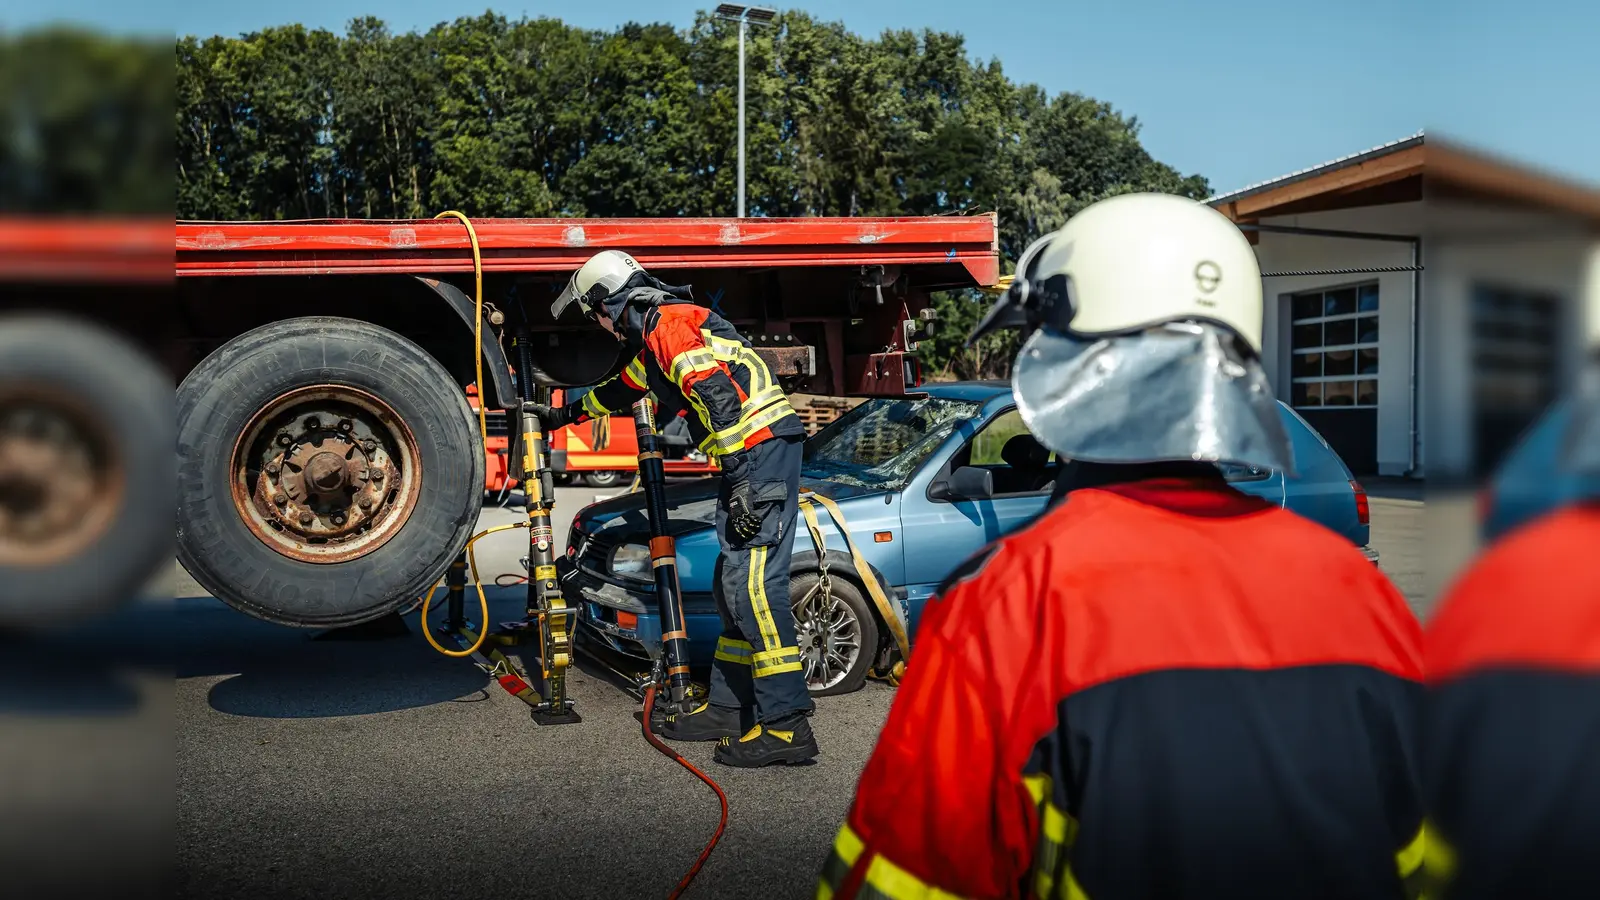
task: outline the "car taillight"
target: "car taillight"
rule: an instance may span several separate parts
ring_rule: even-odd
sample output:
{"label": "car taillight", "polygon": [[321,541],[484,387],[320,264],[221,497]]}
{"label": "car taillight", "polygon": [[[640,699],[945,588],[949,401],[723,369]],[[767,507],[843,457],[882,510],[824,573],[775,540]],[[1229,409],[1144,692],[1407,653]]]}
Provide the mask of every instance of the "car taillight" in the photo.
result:
{"label": "car taillight", "polygon": [[1370,508],[1368,495],[1362,486],[1357,481],[1351,480],[1349,483],[1354,493],[1359,525],[1370,525]]}

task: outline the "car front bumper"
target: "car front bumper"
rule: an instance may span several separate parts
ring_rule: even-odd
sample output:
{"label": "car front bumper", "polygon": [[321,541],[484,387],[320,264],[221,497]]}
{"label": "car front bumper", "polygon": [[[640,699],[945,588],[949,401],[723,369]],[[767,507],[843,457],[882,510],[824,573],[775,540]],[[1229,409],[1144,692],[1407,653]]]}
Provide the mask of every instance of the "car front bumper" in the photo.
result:
{"label": "car front bumper", "polygon": [[[579,566],[562,582],[565,593],[579,608],[577,635],[581,649],[595,646],[612,655],[648,668],[661,642],[660,619],[656,609],[654,592],[634,591],[602,578],[585,568]],[[714,655],[716,642],[722,627],[710,596],[687,595],[684,599],[685,629],[690,637],[690,664],[696,666],[709,665]]]}

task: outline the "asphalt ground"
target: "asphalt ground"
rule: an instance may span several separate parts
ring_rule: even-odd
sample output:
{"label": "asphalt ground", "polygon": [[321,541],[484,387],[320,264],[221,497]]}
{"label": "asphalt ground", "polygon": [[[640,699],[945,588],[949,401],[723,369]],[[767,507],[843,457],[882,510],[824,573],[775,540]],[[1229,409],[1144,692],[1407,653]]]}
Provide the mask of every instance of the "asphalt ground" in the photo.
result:
{"label": "asphalt ground", "polygon": [[[408,636],[384,640],[332,640],[259,622],[206,597],[180,576],[173,605],[140,607],[101,629],[100,641],[153,640],[175,675],[174,722],[177,897],[525,897],[561,900],[665,896],[716,826],[718,806],[710,790],[646,744],[639,732],[637,703],[601,670],[581,663],[568,682],[584,721],[557,727],[534,725],[524,704],[500,690],[468,661],[445,658],[428,647],[410,615]],[[688,897],[808,897],[894,694],[887,686],[871,683],[857,695],[819,700],[813,723],[823,755],[811,766],[740,771],[711,764],[711,745],[685,745],[684,755],[720,780],[731,801],[728,831]],[[1415,500],[1373,498],[1373,542],[1389,572],[1420,614],[1429,607],[1422,564],[1423,505]],[[516,570],[527,545],[521,531],[485,538],[478,563],[485,577]],[[557,495],[557,530],[600,491],[561,488]],[[522,589],[491,591],[493,622],[520,616]],[[519,520],[521,510],[485,509],[483,526]]]}

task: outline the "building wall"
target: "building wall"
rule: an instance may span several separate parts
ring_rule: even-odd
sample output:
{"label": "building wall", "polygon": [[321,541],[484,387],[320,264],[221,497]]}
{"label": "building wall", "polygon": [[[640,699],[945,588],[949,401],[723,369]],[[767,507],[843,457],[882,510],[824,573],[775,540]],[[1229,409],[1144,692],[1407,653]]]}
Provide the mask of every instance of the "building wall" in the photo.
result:
{"label": "building wall", "polygon": [[[1479,283],[1545,292],[1560,298],[1560,337],[1555,352],[1562,383],[1571,384],[1582,362],[1586,325],[1583,300],[1586,290],[1600,290],[1590,283],[1590,264],[1600,246],[1578,226],[1553,215],[1443,204],[1436,202],[1391,205],[1263,220],[1267,224],[1423,236],[1421,290],[1418,322],[1422,364],[1417,372],[1417,473],[1447,478],[1466,477],[1478,461],[1473,402],[1473,287]],[[1263,361],[1275,393],[1287,401],[1290,397],[1290,296],[1306,291],[1376,281],[1379,286],[1379,359],[1376,458],[1379,475],[1405,475],[1412,460],[1412,272],[1370,275],[1275,277],[1264,279],[1265,311]],[[1412,261],[1410,244],[1262,233],[1256,250],[1263,271],[1409,266]]]}
{"label": "building wall", "polygon": [[1423,295],[1428,326],[1424,331],[1424,356],[1427,382],[1438,386],[1430,392],[1424,426],[1430,438],[1427,460],[1431,473],[1444,480],[1468,478],[1483,460],[1475,435],[1473,388],[1473,290],[1481,284],[1548,293],[1559,301],[1557,339],[1553,351],[1558,385],[1572,385],[1582,362],[1585,320],[1582,300],[1587,289],[1588,261],[1596,246],[1592,239],[1552,218],[1544,227],[1518,227],[1474,233],[1462,226],[1467,219],[1485,214],[1481,210],[1434,209],[1439,225],[1431,228],[1424,247],[1429,278]]}
{"label": "building wall", "polygon": [[[1407,272],[1366,275],[1279,277],[1265,279],[1264,364],[1276,395],[1288,402],[1290,395],[1290,296],[1303,292],[1376,281],[1379,287],[1379,356],[1376,452],[1379,475],[1402,475],[1411,464],[1411,324],[1412,274]],[[1256,250],[1263,272],[1342,268],[1369,268],[1411,265],[1410,244],[1266,233],[1261,234]],[[1267,219],[1263,224],[1399,234],[1416,233],[1421,204],[1400,204],[1382,207]]]}

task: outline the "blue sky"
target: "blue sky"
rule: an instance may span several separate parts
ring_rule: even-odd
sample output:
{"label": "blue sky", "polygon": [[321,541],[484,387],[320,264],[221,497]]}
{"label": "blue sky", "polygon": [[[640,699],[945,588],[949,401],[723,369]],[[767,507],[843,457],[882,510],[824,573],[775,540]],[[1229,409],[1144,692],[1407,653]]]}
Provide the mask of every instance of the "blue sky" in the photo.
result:
{"label": "blue sky", "polygon": [[[806,0],[800,7],[866,35],[904,26],[962,32],[972,55],[998,58],[1012,78],[1101,98],[1140,118],[1143,141],[1155,156],[1187,173],[1202,173],[1222,192],[1427,129],[1600,185],[1600,58],[1591,41],[1600,31],[1600,5],[1586,0],[1350,0],[1316,3],[1258,0],[987,0]],[[15,28],[55,16],[96,23],[107,29],[189,34],[234,34],[291,21],[338,31],[354,15],[377,13],[399,32],[491,8],[512,17],[552,15],[583,27],[610,28],[630,20],[690,24],[696,10],[716,5],[688,0],[612,0],[559,4],[529,0],[282,0],[262,4],[219,0],[55,0],[47,2],[0,1],[0,22]]]}

